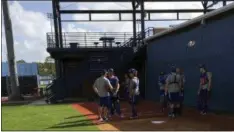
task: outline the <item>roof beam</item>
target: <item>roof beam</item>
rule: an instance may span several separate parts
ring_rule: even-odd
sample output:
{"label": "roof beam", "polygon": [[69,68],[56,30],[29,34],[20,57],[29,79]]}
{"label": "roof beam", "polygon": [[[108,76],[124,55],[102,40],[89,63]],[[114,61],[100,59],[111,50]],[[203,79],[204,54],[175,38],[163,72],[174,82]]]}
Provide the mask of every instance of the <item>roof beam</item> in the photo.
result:
{"label": "roof beam", "polygon": [[[133,13],[133,11],[131,10],[60,10],[60,13],[65,14],[92,14],[90,13],[95,14],[111,14],[128,13]],[[146,13],[193,13],[202,12],[205,10],[203,9],[171,9],[173,10],[169,9],[163,9],[159,10],[145,10]],[[136,13],[140,13],[140,10],[136,10]],[[211,11],[214,9],[209,9],[206,11]]]}
{"label": "roof beam", "polygon": [[[59,2],[131,2],[134,0],[59,0]],[[202,0],[143,0],[146,2],[192,2],[196,1],[199,2]],[[206,0],[209,1],[223,1],[221,0]],[[228,1],[234,1],[232,0],[225,0]]]}
{"label": "roof beam", "polygon": [[[101,20],[61,20],[61,22],[123,22],[134,21],[132,20],[109,20],[103,19]],[[148,20],[144,20],[147,21],[180,21],[191,20],[189,19],[152,19]]]}

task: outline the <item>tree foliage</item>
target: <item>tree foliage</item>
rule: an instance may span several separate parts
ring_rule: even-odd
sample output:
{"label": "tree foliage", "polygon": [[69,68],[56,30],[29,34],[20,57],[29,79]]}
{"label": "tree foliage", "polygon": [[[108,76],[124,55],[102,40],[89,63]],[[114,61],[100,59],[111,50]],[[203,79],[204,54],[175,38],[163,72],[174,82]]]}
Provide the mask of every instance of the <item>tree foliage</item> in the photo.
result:
{"label": "tree foliage", "polygon": [[[43,63],[39,62],[34,62],[38,64],[38,72],[39,72],[38,74],[42,76],[46,76],[51,75],[55,76],[56,72],[55,71],[55,66],[54,59],[49,56],[47,57],[46,57],[44,62]],[[26,61],[21,59],[22,60],[18,60],[17,63],[17,64],[22,63],[26,63]]]}
{"label": "tree foliage", "polygon": [[55,66],[54,59],[49,56],[47,58],[46,56],[44,63],[38,63],[39,75],[43,75],[41,76],[46,75],[55,75]]}
{"label": "tree foliage", "polygon": [[26,61],[22,59],[20,60],[19,61],[18,59],[17,64],[20,63],[26,63]]}

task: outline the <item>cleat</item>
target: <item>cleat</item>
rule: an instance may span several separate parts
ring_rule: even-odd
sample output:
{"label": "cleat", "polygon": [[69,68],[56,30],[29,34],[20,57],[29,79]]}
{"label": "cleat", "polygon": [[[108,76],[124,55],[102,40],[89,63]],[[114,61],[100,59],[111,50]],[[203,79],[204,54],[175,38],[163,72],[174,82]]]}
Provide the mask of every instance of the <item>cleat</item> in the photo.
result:
{"label": "cleat", "polygon": [[120,118],[124,118],[124,115],[119,115]]}
{"label": "cleat", "polygon": [[172,118],[175,118],[176,117],[175,114],[172,114]]}
{"label": "cleat", "polygon": [[108,118],[104,118],[104,122],[105,120],[106,122],[110,120]]}
{"label": "cleat", "polygon": [[207,113],[206,112],[202,112],[202,115],[206,115]]}
{"label": "cleat", "polygon": [[104,121],[103,118],[101,118],[97,121],[102,122]]}
{"label": "cleat", "polygon": [[172,117],[172,114],[170,113],[169,112],[168,117]]}
{"label": "cleat", "polygon": [[138,116],[131,116],[130,119],[134,119],[138,118]]}

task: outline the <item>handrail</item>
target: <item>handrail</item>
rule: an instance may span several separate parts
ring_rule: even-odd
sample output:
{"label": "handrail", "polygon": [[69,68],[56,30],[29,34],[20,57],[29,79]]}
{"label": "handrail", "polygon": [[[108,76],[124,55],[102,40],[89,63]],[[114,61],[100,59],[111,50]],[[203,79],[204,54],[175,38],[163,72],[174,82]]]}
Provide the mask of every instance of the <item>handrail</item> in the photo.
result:
{"label": "handrail", "polygon": [[[63,32],[62,36],[63,38],[63,46],[58,48],[70,48],[74,47],[79,48],[107,48],[129,47],[133,47],[130,45],[133,41],[133,33],[131,32]],[[47,44],[48,48],[56,48],[54,33],[47,33]],[[144,32],[146,37],[152,36],[153,34],[153,27],[149,27],[144,30]],[[139,43],[142,39],[142,33],[140,32],[138,32],[136,36],[137,38],[137,43]],[[108,40],[104,41],[99,39],[102,37],[106,37],[113,38],[115,39],[110,41]]]}
{"label": "handrail", "polygon": [[[149,27],[145,29],[144,34],[145,32],[146,38],[153,35],[154,34],[150,35],[149,32],[152,31],[152,33],[154,28],[153,27]],[[131,47],[131,45],[130,45],[133,41],[133,37],[129,38],[126,42],[123,43],[125,43],[124,46],[125,47]],[[141,38],[142,36],[141,32],[140,31],[138,34],[137,32],[136,38],[138,41],[143,39]],[[146,34],[146,33],[148,33],[148,37]]]}

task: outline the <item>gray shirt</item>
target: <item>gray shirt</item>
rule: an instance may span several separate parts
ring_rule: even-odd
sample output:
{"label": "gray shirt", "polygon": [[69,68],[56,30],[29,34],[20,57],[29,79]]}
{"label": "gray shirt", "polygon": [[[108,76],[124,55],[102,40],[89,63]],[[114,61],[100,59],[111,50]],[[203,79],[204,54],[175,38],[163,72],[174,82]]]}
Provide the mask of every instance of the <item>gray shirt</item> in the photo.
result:
{"label": "gray shirt", "polygon": [[172,74],[169,74],[166,80],[166,82],[168,85],[168,90],[169,94],[171,92],[179,92],[180,91],[180,87],[181,79],[180,75],[175,73],[170,73]]}
{"label": "gray shirt", "polygon": [[111,85],[109,80],[105,77],[101,76],[102,77],[97,78],[94,83],[94,87],[95,87],[98,89],[98,93],[99,97],[105,97],[110,96],[110,94],[108,90],[107,91],[107,87]]}
{"label": "gray shirt", "polygon": [[137,77],[135,77],[131,79],[130,78],[129,89],[134,92],[132,93],[135,95],[139,95],[140,94],[139,89],[139,79]]}

